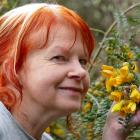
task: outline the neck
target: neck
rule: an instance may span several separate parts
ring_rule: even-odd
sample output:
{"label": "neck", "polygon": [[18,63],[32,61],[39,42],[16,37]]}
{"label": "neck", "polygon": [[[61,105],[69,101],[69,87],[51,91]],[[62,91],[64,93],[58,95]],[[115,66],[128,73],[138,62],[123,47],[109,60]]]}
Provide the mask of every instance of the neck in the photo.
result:
{"label": "neck", "polygon": [[37,105],[37,107],[29,106],[27,108],[27,105],[21,103],[19,106],[14,106],[16,107],[12,110],[12,114],[13,116],[17,121],[24,129],[25,131],[33,137],[37,139],[41,139],[41,136],[44,131],[50,124],[50,123],[59,117],[60,117],[57,112],[52,112],[52,109],[50,110],[39,108]]}

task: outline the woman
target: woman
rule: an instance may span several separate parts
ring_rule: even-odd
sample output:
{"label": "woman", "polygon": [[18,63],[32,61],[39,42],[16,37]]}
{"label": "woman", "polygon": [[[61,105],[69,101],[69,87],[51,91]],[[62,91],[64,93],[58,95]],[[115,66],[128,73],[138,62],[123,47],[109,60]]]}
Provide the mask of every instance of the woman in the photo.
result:
{"label": "woman", "polygon": [[[54,4],[37,3],[35,4],[29,4],[12,10],[3,15],[0,19],[0,78],[0,137],[1,140],[31,140],[35,139],[40,140],[51,140],[52,138],[45,133],[42,132],[49,126],[51,122],[62,116],[66,116],[73,112],[79,110],[81,106],[81,102],[85,95],[89,86],[89,76],[86,67],[94,47],[94,39],[88,27],[82,19],[74,12],[62,6]],[[106,130],[110,130],[110,123],[108,123],[104,133],[107,134]],[[114,132],[116,138],[120,136],[120,134]],[[106,135],[103,139],[110,139],[110,136]]]}

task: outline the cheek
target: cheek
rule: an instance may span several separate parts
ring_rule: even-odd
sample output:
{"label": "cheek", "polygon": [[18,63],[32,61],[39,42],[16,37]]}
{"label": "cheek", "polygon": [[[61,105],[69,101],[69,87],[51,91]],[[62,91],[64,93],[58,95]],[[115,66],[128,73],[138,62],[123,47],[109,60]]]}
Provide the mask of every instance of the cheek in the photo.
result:
{"label": "cheek", "polygon": [[[37,70],[32,72],[28,74],[28,80],[33,89],[37,89],[38,92],[38,90],[42,91],[46,91],[48,87],[49,88],[53,88],[57,87],[58,84],[63,81],[65,77],[65,73],[63,70],[63,73],[61,69],[60,71],[58,68],[54,68],[46,67],[48,68],[42,68],[42,69],[37,71]],[[59,71],[57,72],[56,73],[56,69]]]}

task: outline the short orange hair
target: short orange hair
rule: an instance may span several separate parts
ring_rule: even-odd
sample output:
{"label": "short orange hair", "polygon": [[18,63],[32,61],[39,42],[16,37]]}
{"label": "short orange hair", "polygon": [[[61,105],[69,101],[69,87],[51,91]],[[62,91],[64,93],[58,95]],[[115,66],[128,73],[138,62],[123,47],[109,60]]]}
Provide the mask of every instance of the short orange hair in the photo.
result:
{"label": "short orange hair", "polygon": [[28,41],[28,38],[31,33],[41,31],[42,35],[41,37],[39,36],[40,40],[39,44],[38,42],[40,48],[44,47],[47,41],[49,33],[51,30],[52,25],[54,25],[60,22],[69,23],[76,32],[79,31],[81,35],[84,46],[86,46],[87,49],[90,57],[94,47],[94,39],[92,34],[90,31],[89,27],[87,25],[76,13],[69,9],[63,6],[55,4],[37,3],[33,3],[35,4],[28,4],[14,9],[10,11],[3,15],[0,19],[0,75],[0,99],[5,105],[9,109],[17,103],[17,101],[21,101],[22,97],[22,92],[21,90],[22,88],[19,82],[17,72],[21,67],[24,61],[29,50],[35,46],[34,42],[32,40]]}

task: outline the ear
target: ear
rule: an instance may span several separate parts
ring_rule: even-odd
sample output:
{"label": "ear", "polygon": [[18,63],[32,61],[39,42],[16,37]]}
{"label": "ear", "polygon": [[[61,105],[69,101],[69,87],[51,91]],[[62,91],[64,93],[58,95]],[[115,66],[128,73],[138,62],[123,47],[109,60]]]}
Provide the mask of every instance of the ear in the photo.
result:
{"label": "ear", "polygon": [[10,89],[6,87],[1,87],[0,90],[0,101],[2,101],[5,106],[10,109],[10,108],[14,106],[16,102],[16,96],[14,92]]}

